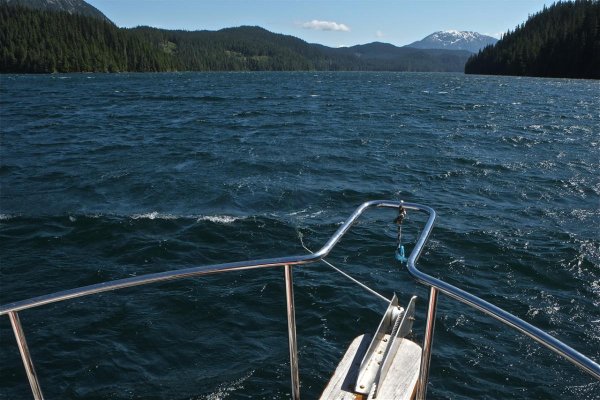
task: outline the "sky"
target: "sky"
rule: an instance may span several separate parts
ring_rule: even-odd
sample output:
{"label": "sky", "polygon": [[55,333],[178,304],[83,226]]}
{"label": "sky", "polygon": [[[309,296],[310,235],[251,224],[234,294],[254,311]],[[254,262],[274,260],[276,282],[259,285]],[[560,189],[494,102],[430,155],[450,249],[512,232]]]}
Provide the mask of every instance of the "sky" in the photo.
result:
{"label": "sky", "polygon": [[536,0],[329,0],[87,0],[87,2],[100,10],[119,27],[132,27],[144,25],[168,29],[203,30],[213,30],[244,25],[260,26],[272,32],[293,35],[311,43],[318,43],[333,47],[348,46],[379,41],[401,46],[419,40],[436,31],[445,30],[458,30],[473,31],[499,38],[501,34],[525,21],[529,15],[541,10],[544,5],[550,6],[554,1]]}

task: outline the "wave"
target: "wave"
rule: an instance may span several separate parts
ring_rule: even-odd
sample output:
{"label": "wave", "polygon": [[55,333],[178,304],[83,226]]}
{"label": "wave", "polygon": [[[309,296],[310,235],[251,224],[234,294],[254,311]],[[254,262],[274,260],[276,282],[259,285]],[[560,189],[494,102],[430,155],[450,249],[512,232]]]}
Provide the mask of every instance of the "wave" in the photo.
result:
{"label": "wave", "polygon": [[190,219],[194,219],[198,222],[202,222],[207,221],[214,223],[221,224],[230,224],[236,221],[245,219],[246,217],[241,216],[221,215],[178,215],[174,214],[162,213],[156,211],[152,211],[152,212],[140,214],[135,214],[129,217],[134,220],[143,219],[153,220],[157,219],[162,220],[173,220]]}
{"label": "wave", "polygon": [[241,219],[245,219],[242,217],[236,217],[225,215],[213,215],[211,216],[204,216],[197,218],[197,222],[203,221],[207,221],[220,224],[229,224]]}
{"label": "wave", "polygon": [[181,218],[180,216],[169,214],[163,214],[156,211],[151,212],[142,214],[135,214],[130,217],[130,218],[135,220],[140,219],[147,219],[151,220],[158,219],[169,220],[173,220]]}
{"label": "wave", "polygon": [[254,370],[251,370],[250,372],[243,376],[238,379],[234,380],[230,382],[225,382],[220,384],[215,392],[211,393],[207,396],[201,399],[208,400],[221,400],[227,397],[233,392],[244,388],[244,382],[250,378],[254,374]]}
{"label": "wave", "polygon": [[296,211],[288,213],[285,215],[292,217],[296,217],[300,219],[310,219],[318,217],[322,215],[325,211],[326,210],[320,210],[312,212],[311,211],[313,210],[304,209],[302,210]]}
{"label": "wave", "polygon": [[236,221],[246,220],[250,216],[239,216],[219,214],[212,215],[198,214],[187,214],[183,215],[151,211],[151,212],[131,214],[132,215],[123,215],[111,213],[76,213],[68,212],[64,214],[56,215],[33,215],[11,214],[0,214],[0,221],[8,221],[16,219],[35,220],[53,220],[57,219],[62,220],[65,218],[74,223],[83,219],[99,219],[103,218],[118,219],[143,220],[163,220],[167,221],[186,220],[194,220],[197,222],[204,222],[206,221],[219,224],[230,224]]}

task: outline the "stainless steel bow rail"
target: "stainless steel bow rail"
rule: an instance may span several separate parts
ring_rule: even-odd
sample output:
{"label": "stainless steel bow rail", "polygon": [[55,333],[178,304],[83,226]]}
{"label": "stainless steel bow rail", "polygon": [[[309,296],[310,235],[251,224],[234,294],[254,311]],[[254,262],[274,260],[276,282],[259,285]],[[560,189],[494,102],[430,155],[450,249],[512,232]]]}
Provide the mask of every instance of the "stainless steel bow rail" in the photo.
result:
{"label": "stainless steel bow rail", "polygon": [[106,282],[58,292],[0,306],[0,315],[8,315],[16,340],[30,385],[35,399],[43,399],[43,395],[20,321],[18,312],[48,304],[99,293],[136,286],[213,274],[262,268],[284,267],[292,392],[292,397],[298,400],[300,396],[292,267],[322,261],[362,214],[369,208],[388,208],[397,209],[401,206],[408,210],[424,212],[428,214],[428,219],[407,262],[408,270],[419,282],[431,287],[423,345],[423,354],[417,390],[417,399],[425,399],[428,378],[438,292],[442,293],[485,313],[530,337],[571,362],[600,381],[600,365],[552,336],[502,309],[465,291],[422,272],[415,267],[432,229],[437,214],[432,208],[418,204],[378,200],[362,203],[331,237],[321,249],[313,254],[237,262],[197,267],[151,274]]}

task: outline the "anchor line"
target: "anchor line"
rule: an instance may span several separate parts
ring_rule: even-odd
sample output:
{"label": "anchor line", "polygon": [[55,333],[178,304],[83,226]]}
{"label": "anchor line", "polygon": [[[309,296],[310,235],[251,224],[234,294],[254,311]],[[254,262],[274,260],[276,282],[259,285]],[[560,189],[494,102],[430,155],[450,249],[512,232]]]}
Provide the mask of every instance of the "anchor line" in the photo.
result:
{"label": "anchor line", "polygon": [[[324,259],[321,259],[321,261],[345,277],[360,286],[364,289],[388,303],[391,303],[391,299],[387,298],[383,295],[359,281]],[[302,232],[298,231],[300,240],[302,247],[310,253],[313,254],[315,253],[308,248],[307,248],[303,241],[303,237]]]}

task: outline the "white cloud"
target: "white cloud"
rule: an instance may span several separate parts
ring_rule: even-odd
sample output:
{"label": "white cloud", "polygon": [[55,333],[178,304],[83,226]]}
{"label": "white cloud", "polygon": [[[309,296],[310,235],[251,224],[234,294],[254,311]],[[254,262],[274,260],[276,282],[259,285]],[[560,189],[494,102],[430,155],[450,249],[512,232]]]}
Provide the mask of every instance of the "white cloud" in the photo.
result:
{"label": "white cloud", "polygon": [[347,25],[330,21],[313,20],[308,22],[303,23],[301,26],[306,29],[320,30],[329,31],[342,31],[347,32],[351,30]]}
{"label": "white cloud", "polygon": [[382,30],[377,30],[376,32],[376,36],[379,38],[381,38],[385,36],[384,32],[380,31]]}

